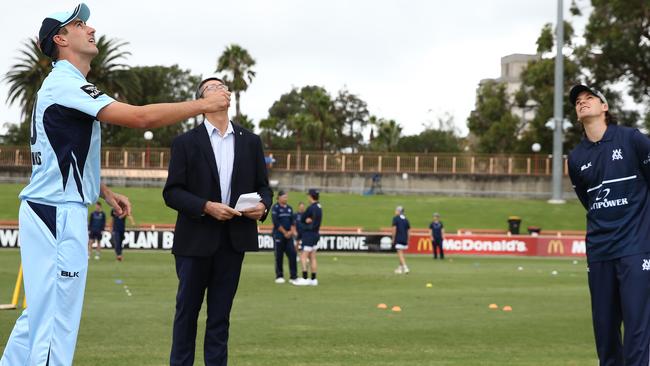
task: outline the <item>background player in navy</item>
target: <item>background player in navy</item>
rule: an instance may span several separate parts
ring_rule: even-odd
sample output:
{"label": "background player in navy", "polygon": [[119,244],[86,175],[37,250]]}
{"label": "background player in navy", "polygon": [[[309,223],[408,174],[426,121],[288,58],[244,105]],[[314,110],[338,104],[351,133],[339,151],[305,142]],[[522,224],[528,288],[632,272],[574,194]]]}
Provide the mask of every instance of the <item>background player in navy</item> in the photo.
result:
{"label": "background player in navy", "polygon": [[[111,209],[112,226],[112,241],[117,261],[123,261],[123,244],[125,233],[125,223],[126,217],[118,215],[115,209]],[[131,225],[135,225],[132,216],[128,215]]]}
{"label": "background player in navy", "polygon": [[288,194],[281,189],[278,193],[277,203],[273,205],[271,210],[273,226],[272,234],[274,239],[275,263],[275,268],[276,278],[275,283],[281,284],[285,282],[283,271],[283,260],[286,253],[288,259],[290,271],[290,282],[297,280],[297,274],[296,253],[293,241],[293,234],[295,230],[294,212],[292,208],[288,203]]}
{"label": "background player in navy", "polygon": [[[319,202],[319,192],[313,188],[308,191],[308,197],[310,204],[303,215],[301,219],[303,229],[301,251],[302,278],[293,283],[297,285],[309,285],[318,286],[317,273],[317,263],[316,254],[320,236],[319,232],[322,220],[322,208]],[[311,279],[308,279],[308,270],[307,265],[308,260],[311,271]]]}
{"label": "background player in navy", "polygon": [[302,222],[302,217],[305,211],[305,206],[302,201],[298,203],[298,209],[294,216],[294,245],[297,255],[297,261],[301,260],[300,259],[300,249],[302,238],[302,234],[304,230],[304,226]]}
{"label": "background player in navy", "polygon": [[[650,181],[650,139],[635,129],[617,126],[609,112],[609,106],[604,96],[598,90],[582,85],[575,85],[570,92],[570,101],[574,105],[578,119],[583,125],[585,134],[583,140],[569,155],[569,173],[577,195],[587,212],[587,228],[586,243],[588,266],[588,279],[591,296],[592,316],[597,352],[601,365],[620,365],[631,366],[648,365],[650,361],[650,193],[648,189]],[[625,334],[621,337],[621,324]]]}
{"label": "background player in navy", "polygon": [[408,240],[410,225],[408,220],[404,214],[404,210],[402,206],[398,206],[395,211],[395,215],[392,221],[393,232],[392,235],[392,240],[397,251],[399,262],[400,263],[398,267],[395,271],[396,274],[406,274],[410,272],[405,260],[404,252],[408,247]]}
{"label": "background player in navy", "polygon": [[173,124],[202,113],[228,109],[230,94],[226,91],[215,93],[209,98],[188,102],[134,106],[116,101],[86,80],[92,60],[98,53],[95,38],[95,29],[86,24],[91,12],[85,4],[80,4],[71,11],[54,13],[44,19],[39,30],[38,45],[41,51],[53,61],[53,67],[39,89],[32,115],[30,140],[32,161],[32,175],[29,183],[20,194],[19,233],[26,299],[29,305],[16,322],[0,360],[0,366],[33,365],[72,365],[80,321],[87,273],[88,257],[87,206],[97,201],[99,195],[122,216],[130,214],[131,206],[126,196],[115,193],[100,182],[101,121],[126,127],[153,128]]}
{"label": "background player in navy", "polygon": [[439,251],[441,261],[444,259],[443,243],[444,239],[443,236],[444,232],[444,228],[443,224],[440,220],[440,215],[437,213],[433,213],[433,220],[429,226],[431,230],[432,234],[432,240],[433,258],[436,259],[438,258],[438,253]]}
{"label": "background player in navy", "polygon": [[94,260],[100,260],[102,234],[104,230],[106,222],[106,218],[105,214],[102,209],[101,203],[98,201],[95,205],[95,209],[89,216],[88,230],[89,234],[88,247],[88,251],[89,255],[90,255],[93,244],[96,244],[96,248],[94,252]]}

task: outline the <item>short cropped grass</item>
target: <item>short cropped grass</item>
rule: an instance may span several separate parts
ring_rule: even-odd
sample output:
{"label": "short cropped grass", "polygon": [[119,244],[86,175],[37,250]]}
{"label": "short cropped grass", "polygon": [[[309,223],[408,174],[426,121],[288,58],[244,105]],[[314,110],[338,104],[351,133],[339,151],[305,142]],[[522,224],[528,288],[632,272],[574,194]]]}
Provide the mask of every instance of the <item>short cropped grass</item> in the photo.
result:
{"label": "short cropped grass", "polygon": [[[413,273],[406,275],[392,274],[397,261],[392,254],[349,254],[319,253],[319,286],[306,288],[273,284],[273,255],[268,252],[247,254],[231,320],[230,364],[240,366],[294,366],[484,365],[597,365],[591,325],[585,262],[563,259],[476,257],[452,257],[443,262],[420,256],[407,257]],[[91,259],[84,311],[74,365],[135,365],[140,366],[168,364],[176,283],[172,256],[167,252],[126,251],[126,261],[118,264],[107,250],[98,262]],[[18,250],[6,249],[0,253],[0,303],[9,301],[15,279],[19,258]],[[0,350],[2,350],[19,311],[0,311]],[[201,314],[196,365],[202,365],[202,335],[205,317]],[[487,309],[490,303],[512,306],[513,312]],[[391,312],[390,306],[401,305],[402,312]],[[388,304],[389,310],[376,309],[379,303]],[[128,286],[133,296],[127,296],[124,286]]]}
{"label": "short cropped grass", "polygon": [[[366,196],[336,193],[322,193],[321,200],[324,212],[323,226],[353,226],[371,230],[390,226],[395,207],[399,205],[404,206],[412,227],[427,228],[433,213],[439,212],[448,232],[462,228],[507,229],[507,218],[512,215],[520,216],[523,220],[522,231],[528,226],[538,226],[543,229],[556,230],[584,230],[586,221],[584,210],[577,200],[570,201],[563,205],[552,205],[543,200],[462,197],[395,195],[386,195]],[[114,191],[125,194],[132,200],[135,223],[161,223],[174,224],[177,213],[164,205],[161,188],[118,188]],[[11,184],[0,184],[0,220],[16,220],[19,203],[17,196],[23,185]],[[289,196],[290,203],[296,209],[298,201],[306,201],[306,195],[302,192],[291,192]]]}

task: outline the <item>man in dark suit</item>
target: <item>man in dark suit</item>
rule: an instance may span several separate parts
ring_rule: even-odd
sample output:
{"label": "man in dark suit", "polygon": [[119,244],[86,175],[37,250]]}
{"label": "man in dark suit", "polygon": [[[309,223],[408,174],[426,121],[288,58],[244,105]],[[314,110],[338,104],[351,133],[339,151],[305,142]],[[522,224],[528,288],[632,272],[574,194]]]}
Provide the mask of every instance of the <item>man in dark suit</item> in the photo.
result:
{"label": "man in dark suit", "polygon": [[[269,186],[261,139],[256,135],[229,120],[227,111],[206,114],[204,123],[173,140],[167,181],[163,191],[163,196],[167,205],[178,211],[173,248],[177,274],[179,281],[177,294],[170,365],[193,365],[198,315],[207,289],[207,319],[204,346],[205,365],[227,365],[227,347],[230,312],[239,280],[244,251],[258,251],[257,220],[263,221],[272,203],[272,192]],[[227,88],[219,78],[211,77],[202,81],[197,88],[197,100]],[[233,209],[240,195],[257,191],[262,200],[255,207],[240,211]]]}

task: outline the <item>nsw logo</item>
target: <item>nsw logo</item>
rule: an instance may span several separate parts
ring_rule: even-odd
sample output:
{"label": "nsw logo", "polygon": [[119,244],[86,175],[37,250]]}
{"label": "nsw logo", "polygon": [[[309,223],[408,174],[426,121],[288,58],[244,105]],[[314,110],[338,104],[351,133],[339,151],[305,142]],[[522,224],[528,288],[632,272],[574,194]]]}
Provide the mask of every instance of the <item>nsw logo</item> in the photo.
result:
{"label": "nsw logo", "polygon": [[91,97],[94,99],[96,99],[104,93],[97,89],[97,87],[91,84],[89,84],[81,87],[81,89]]}

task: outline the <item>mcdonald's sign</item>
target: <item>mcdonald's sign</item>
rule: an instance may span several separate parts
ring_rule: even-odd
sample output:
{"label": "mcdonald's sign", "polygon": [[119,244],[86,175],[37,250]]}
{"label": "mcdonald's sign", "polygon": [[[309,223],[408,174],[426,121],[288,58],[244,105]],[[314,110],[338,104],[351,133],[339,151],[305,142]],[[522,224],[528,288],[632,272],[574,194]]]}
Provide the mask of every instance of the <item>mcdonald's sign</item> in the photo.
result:
{"label": "mcdonald's sign", "polygon": [[547,249],[547,253],[550,254],[564,254],[564,245],[562,241],[560,240],[551,240],[548,242]]}
{"label": "mcdonald's sign", "polygon": [[422,237],[418,240],[417,247],[417,251],[420,252],[432,252],[432,238]]}

